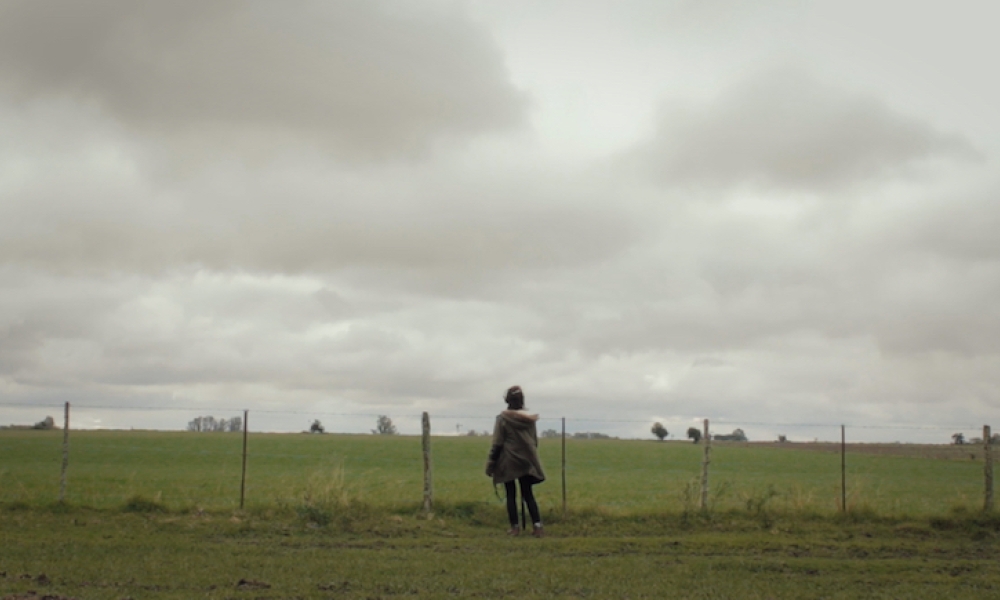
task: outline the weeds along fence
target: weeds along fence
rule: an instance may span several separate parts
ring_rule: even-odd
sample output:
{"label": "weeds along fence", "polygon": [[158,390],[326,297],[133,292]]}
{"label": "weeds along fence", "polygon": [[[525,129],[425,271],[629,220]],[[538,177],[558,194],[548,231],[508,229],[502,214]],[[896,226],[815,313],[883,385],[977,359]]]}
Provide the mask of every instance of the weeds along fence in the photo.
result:
{"label": "weeds along fence", "polygon": [[[40,429],[8,428],[0,432],[0,502],[30,504],[61,502],[107,508],[137,501],[172,508],[228,509],[363,505],[424,512],[458,510],[499,501],[483,470],[491,441],[492,417],[420,414],[420,435],[327,434],[315,435],[264,433],[275,426],[275,416],[300,419],[307,434],[310,424],[304,413],[241,410],[215,432],[92,429],[96,412],[108,407],[58,405],[61,419],[39,423]],[[537,496],[548,515],[587,509],[628,513],[638,512],[744,510],[755,514],[775,509],[821,513],[864,511],[894,515],[932,515],[955,511],[993,511],[993,456],[991,427],[979,428],[947,426],[918,426],[948,439],[948,430],[965,429],[972,443],[935,444],[851,443],[849,434],[861,426],[806,424],[818,433],[812,442],[750,442],[717,432],[708,418],[699,422],[693,439],[612,439],[589,431],[617,421],[568,418],[539,420],[539,450],[548,476]],[[330,414],[318,416],[375,421],[379,415]],[[451,427],[460,419],[477,427]],[[185,413],[184,408],[146,409]],[[74,429],[75,419],[92,427]],[[773,430],[789,424],[771,423]],[[733,425],[722,421],[719,431]]]}

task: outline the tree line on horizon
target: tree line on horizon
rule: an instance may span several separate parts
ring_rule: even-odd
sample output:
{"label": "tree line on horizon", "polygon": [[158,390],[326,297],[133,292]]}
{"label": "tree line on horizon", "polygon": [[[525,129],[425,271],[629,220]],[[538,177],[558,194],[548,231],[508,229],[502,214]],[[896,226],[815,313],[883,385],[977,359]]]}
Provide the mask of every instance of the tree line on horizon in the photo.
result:
{"label": "tree line on horizon", "polygon": [[229,419],[223,418],[217,418],[213,416],[198,416],[187,423],[187,431],[198,432],[240,432],[243,428],[243,422],[242,417],[237,416]]}
{"label": "tree line on horizon", "polygon": [[[745,442],[749,440],[742,429],[736,427],[731,434],[715,434],[710,437],[718,441],[738,441]],[[669,434],[668,430],[659,422],[655,422],[651,429],[651,433],[658,438],[662,442]],[[702,439],[702,431],[695,427],[689,427],[686,432],[686,437],[696,444]],[[779,435],[779,439],[785,437]]]}

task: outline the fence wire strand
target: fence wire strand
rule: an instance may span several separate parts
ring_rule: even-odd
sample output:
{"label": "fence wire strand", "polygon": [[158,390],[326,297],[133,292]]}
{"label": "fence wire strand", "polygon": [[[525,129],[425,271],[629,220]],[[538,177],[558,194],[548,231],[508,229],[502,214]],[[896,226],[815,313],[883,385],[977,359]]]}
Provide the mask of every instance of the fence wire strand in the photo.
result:
{"label": "fence wire strand", "polygon": [[[355,412],[266,408],[258,408],[180,405],[176,406],[141,406],[118,404],[84,404],[72,403],[73,411],[102,410],[133,412],[181,412],[199,415],[210,413],[241,413],[247,409],[253,414],[302,416],[311,417],[336,417],[376,419],[387,412]],[[744,427],[837,429],[842,425],[852,429],[864,430],[933,431],[978,430],[982,426],[969,423],[861,423],[844,420],[835,422],[749,421],[730,418],[709,418],[713,425],[720,425]],[[652,424],[655,419],[623,419],[588,416],[543,417],[538,420],[542,423],[559,422],[564,418],[567,424]],[[494,414],[446,413],[435,413],[431,416],[438,421],[459,420],[483,422],[493,422]],[[43,409],[63,409],[64,403],[40,403],[2,402],[0,408]],[[675,423],[700,423],[704,415],[672,415],[669,421]],[[396,419],[420,419],[422,413],[402,412],[389,416]],[[164,430],[176,430],[181,428],[168,428]]]}

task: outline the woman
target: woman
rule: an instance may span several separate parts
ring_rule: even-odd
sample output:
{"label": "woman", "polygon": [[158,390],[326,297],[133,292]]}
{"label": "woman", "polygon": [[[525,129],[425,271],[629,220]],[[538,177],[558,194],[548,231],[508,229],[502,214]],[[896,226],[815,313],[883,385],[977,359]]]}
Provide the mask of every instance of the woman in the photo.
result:
{"label": "woman", "polygon": [[497,416],[493,437],[493,442],[485,472],[493,478],[494,485],[503,483],[506,491],[507,510],[511,527],[507,535],[517,536],[521,531],[517,513],[516,492],[515,482],[520,482],[522,500],[527,504],[533,524],[533,536],[542,537],[543,529],[538,507],[531,486],[546,480],[538,455],[536,423],[539,417],[524,410],[524,393],[518,385],[507,389],[505,400],[508,408]]}

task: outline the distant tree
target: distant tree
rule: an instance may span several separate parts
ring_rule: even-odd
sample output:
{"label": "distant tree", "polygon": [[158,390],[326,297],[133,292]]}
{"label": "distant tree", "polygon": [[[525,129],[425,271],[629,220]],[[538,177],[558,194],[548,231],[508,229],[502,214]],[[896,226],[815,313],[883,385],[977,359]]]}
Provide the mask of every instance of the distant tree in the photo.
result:
{"label": "distant tree", "polygon": [[959,432],[960,433],[955,433],[951,436],[953,441],[953,444],[958,445],[964,445],[965,441],[964,434]]}
{"label": "distant tree", "polygon": [[691,427],[687,430],[686,434],[689,439],[692,439],[693,443],[698,444],[702,436],[701,431],[695,427]]}
{"label": "distant tree", "polygon": [[200,432],[235,432],[242,431],[243,425],[242,417],[234,417],[231,419],[221,418],[217,418],[213,416],[198,416],[191,420],[187,425],[187,431]]}
{"label": "distant tree", "polygon": [[474,429],[469,429],[465,435],[468,437],[471,437],[478,436],[478,432]]}
{"label": "distant tree", "polygon": [[787,437],[783,434],[779,434],[778,436],[778,440],[776,440],[780,443],[786,443],[787,441]]}
{"label": "distant tree", "polygon": [[659,422],[655,422],[650,431],[661,441],[665,439],[668,435],[668,430]]}
{"label": "distant tree", "polygon": [[34,424],[32,428],[38,430],[50,430],[55,429],[55,421],[51,416],[47,416],[46,418],[39,422]]}
{"label": "distant tree", "polygon": [[393,435],[397,434],[397,430],[392,421],[387,415],[379,415],[377,421],[376,429],[372,430],[372,434],[383,435]]}
{"label": "distant tree", "polygon": [[314,433],[323,434],[325,431],[324,427],[318,419],[315,419],[310,426],[309,433]]}
{"label": "distant tree", "polygon": [[560,433],[554,429],[550,429],[542,431],[541,437],[546,438],[555,438],[560,437]]}
{"label": "distant tree", "polygon": [[739,441],[744,442],[748,440],[745,434],[742,429],[737,428],[733,430],[732,434],[721,434],[713,435],[713,440],[724,441]]}

